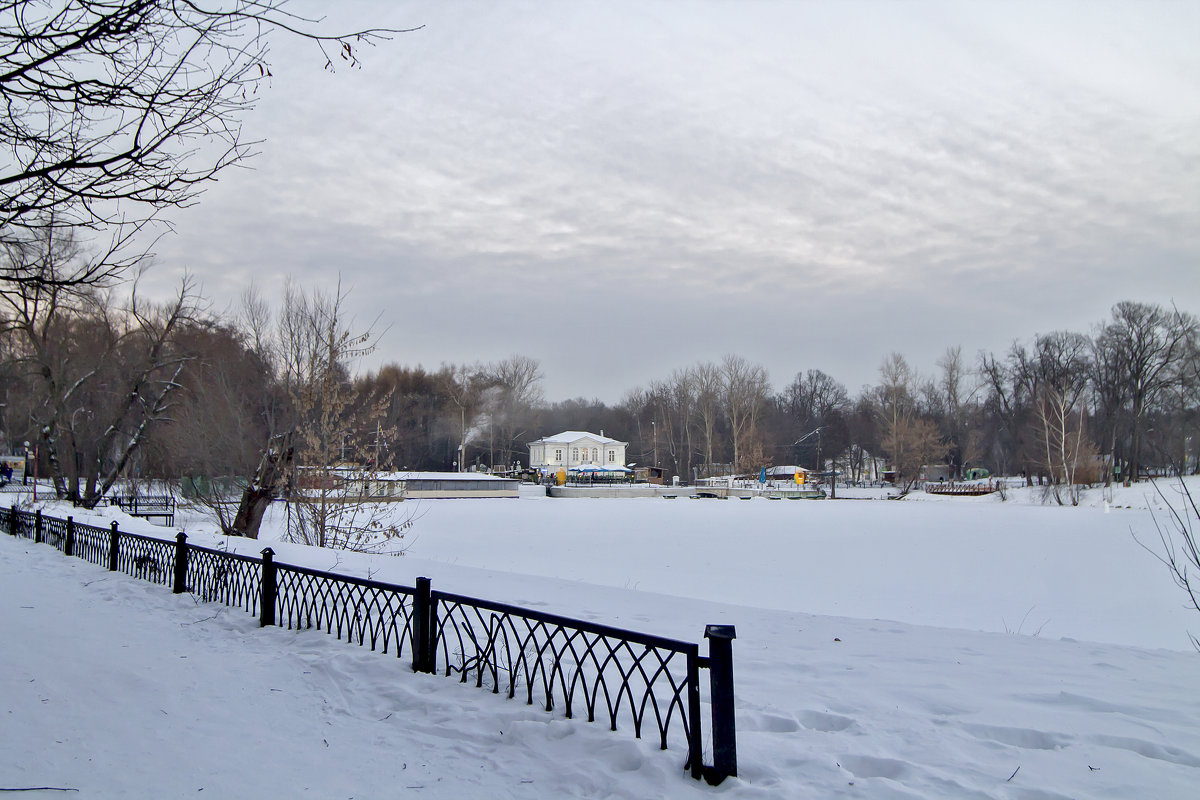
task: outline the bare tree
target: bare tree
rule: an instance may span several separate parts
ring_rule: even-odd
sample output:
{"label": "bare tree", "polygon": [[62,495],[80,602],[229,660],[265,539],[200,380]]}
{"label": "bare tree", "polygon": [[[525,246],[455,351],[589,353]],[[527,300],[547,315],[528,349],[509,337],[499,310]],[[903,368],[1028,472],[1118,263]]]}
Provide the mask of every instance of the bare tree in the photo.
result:
{"label": "bare tree", "polygon": [[988,449],[1004,472],[1018,468],[1025,474],[1027,483],[1032,484],[1039,465],[1038,448],[1033,434],[1036,430],[1034,399],[1036,395],[1036,371],[1031,369],[1032,361],[1022,345],[1014,343],[1006,360],[1001,360],[991,354],[981,353],[979,371],[987,390],[985,408],[993,420],[991,445]]}
{"label": "bare tree", "polygon": [[721,375],[725,412],[729,421],[733,450],[733,460],[735,471],[760,466],[754,463],[743,463],[741,455],[752,443],[757,420],[770,392],[768,373],[762,366],[753,364],[738,355],[728,354],[721,362]]}
{"label": "bare tree", "polygon": [[[795,442],[819,429],[819,437],[814,441],[822,445],[812,449],[813,457],[811,464],[819,470],[823,470],[822,462],[827,454],[834,462],[850,445],[850,430],[845,419],[845,412],[851,407],[845,386],[820,370],[812,369],[798,374],[776,399],[777,406],[786,416],[789,422],[784,441]],[[797,463],[806,464],[802,458]]]}
{"label": "bare tree", "polygon": [[56,225],[101,227],[149,217],[165,207],[187,205],[216,174],[252,155],[254,143],[242,138],[241,120],[270,76],[267,34],[274,31],[311,40],[325,52],[327,67],[357,64],[357,47],[400,31],[367,30],[338,34],[320,34],[315,22],[288,12],[285,0],[217,0],[209,4],[161,0],[12,0],[0,3],[0,94],[5,106],[0,135],[10,155],[0,173],[0,230],[6,237],[14,229],[43,227],[48,211],[56,214]]}
{"label": "bare tree", "polygon": [[915,400],[913,396],[913,389],[917,377],[901,353],[893,352],[884,359],[879,368],[881,380],[879,387],[879,401],[886,425],[893,429],[898,429],[903,418],[915,412]]}
{"label": "bare tree", "polygon": [[456,458],[457,470],[461,472],[466,470],[465,464],[468,433],[468,418],[474,426],[474,419],[479,410],[484,379],[483,369],[479,366],[459,365],[443,368],[442,374],[445,390],[459,413],[459,433]]}
{"label": "bare tree", "polygon": [[135,247],[137,235],[144,229],[146,223],[132,223],[113,227],[107,236],[80,227],[61,224],[53,210],[28,217],[24,227],[0,228],[0,293],[19,291],[26,287],[47,287],[55,289],[63,298],[73,291],[95,287],[107,287],[120,277],[144,267],[149,262],[145,251]]}
{"label": "bare tree", "polygon": [[879,432],[881,414],[878,412],[874,393],[864,388],[845,417],[848,443],[846,463],[852,482],[878,479],[875,468],[875,459],[880,455],[881,443]]}
{"label": "bare tree", "polygon": [[837,410],[844,409],[849,406],[849,399],[845,386],[820,370],[811,369],[806,372],[797,374],[781,395],[781,403],[801,428],[811,428]]}
{"label": "bare tree", "polygon": [[389,505],[373,501],[369,488],[377,483],[378,458],[366,458],[360,449],[353,464],[345,452],[347,437],[369,425],[378,437],[388,434],[380,428],[385,404],[378,402],[357,403],[349,380],[351,363],[374,350],[372,331],[352,331],[345,316],[346,295],[339,286],[333,294],[314,291],[307,295],[291,282],[285,288],[283,308],[279,318],[279,344],[280,364],[295,416],[295,476],[289,494],[291,513],[287,535],[291,541],[322,547],[351,550],[401,552],[397,545],[414,520],[412,513],[398,519]]}
{"label": "bare tree", "polygon": [[497,462],[507,467],[518,457],[520,440],[527,434],[527,426],[533,422],[532,414],[534,406],[543,400],[541,382],[543,378],[538,360],[520,355],[514,355],[509,358],[486,366],[484,370],[485,382],[490,388],[484,391],[490,449],[490,466],[495,466]]}
{"label": "bare tree", "polygon": [[880,365],[881,382],[877,389],[878,403],[883,422],[884,435],[881,443],[901,481],[901,496],[909,491],[919,478],[922,467],[943,459],[947,449],[935,425],[930,420],[920,418],[917,400],[914,396],[914,387],[922,382],[900,353],[890,353]]}
{"label": "bare tree", "polygon": [[[269,504],[285,492],[294,470],[296,420],[290,397],[278,380],[281,347],[272,328],[272,311],[253,285],[243,292],[234,328],[239,339],[226,355],[202,362],[202,371],[211,373],[195,397],[195,403],[181,413],[178,428],[185,442],[190,442],[198,458],[193,458],[189,482],[198,501],[226,534],[256,539]],[[231,484],[234,477],[245,482],[239,497]],[[235,366],[250,365],[250,373],[230,369]]]}
{"label": "bare tree", "polygon": [[83,256],[72,244],[70,230],[46,237],[42,269],[52,280],[18,284],[13,291],[0,293],[0,300],[7,309],[5,331],[19,342],[17,364],[37,383],[38,404],[33,414],[59,496],[91,508],[111,488],[144,442],[152,425],[168,419],[184,368],[193,357],[178,347],[178,334],[195,316],[197,310],[190,280],[185,277],[175,298],[162,305],[147,304],[137,295],[136,284],[126,304],[117,306],[111,295],[79,291],[52,279],[59,269],[70,271]]}
{"label": "bare tree", "polygon": [[1127,457],[1122,465],[1122,475],[1125,480],[1137,480],[1141,471],[1146,417],[1181,378],[1180,370],[1186,367],[1188,354],[1194,348],[1199,328],[1196,318],[1175,309],[1125,301],[1113,307],[1110,322],[1101,328],[1094,340],[1094,367],[1099,393],[1119,406],[1109,412],[1124,410],[1128,420],[1128,444]]}
{"label": "bare tree", "polygon": [[1063,504],[1063,491],[1073,506],[1077,505],[1080,497],[1078,479],[1082,476],[1092,478],[1094,471],[1094,449],[1088,445],[1084,429],[1085,409],[1082,398],[1088,383],[1090,341],[1084,335],[1068,332],[1058,332],[1035,337],[1034,356],[1027,368],[1032,376],[1034,406],[1037,415],[1044,459],[1043,466],[1051,478],[1046,490],[1059,504]]}
{"label": "bare tree", "polygon": [[[1187,595],[1189,607],[1200,613],[1200,532],[1196,529],[1200,520],[1200,509],[1184,481],[1180,477],[1178,497],[1168,498],[1157,481],[1154,482],[1155,489],[1167,505],[1169,518],[1165,525],[1155,518],[1155,528],[1160,540],[1157,548],[1147,545],[1134,534],[1135,541],[1166,566],[1172,579]],[[1200,638],[1189,633],[1189,637],[1194,647],[1200,652]]]}
{"label": "bare tree", "polygon": [[[253,484],[262,444],[272,437],[285,400],[275,384],[270,367],[252,347],[252,340],[237,326],[215,319],[202,319],[186,326],[178,338],[178,348],[196,359],[182,377],[182,387],[170,423],[156,428],[146,449],[147,461],[158,474],[180,478],[184,495],[207,510],[224,532],[256,537],[258,526],[248,527],[249,517],[238,518],[240,483]],[[260,520],[265,504],[258,510]]]}
{"label": "bare tree", "polygon": [[884,445],[891,458],[893,466],[899,476],[902,496],[908,492],[919,478],[923,466],[934,463],[944,457],[946,448],[935,425],[928,420],[916,418],[910,415],[900,415],[894,423],[888,422]]}
{"label": "bare tree", "polygon": [[714,462],[714,446],[717,435],[717,427],[721,412],[722,402],[722,380],[720,367],[711,362],[700,362],[693,367],[692,371],[696,395],[696,409],[698,413],[704,445],[704,464],[707,470]]}
{"label": "bare tree", "polygon": [[678,449],[675,457],[677,474],[682,474],[685,480],[691,481],[692,475],[692,462],[695,449],[693,439],[697,397],[695,373],[693,369],[677,369],[672,372],[668,383],[671,400],[677,425],[674,438],[678,438]]}
{"label": "bare tree", "polygon": [[976,456],[979,438],[978,432],[972,430],[971,419],[975,397],[980,387],[963,360],[961,347],[955,346],[947,349],[938,363],[941,373],[939,386],[943,408],[943,432],[947,442],[950,465],[956,478],[962,477],[964,467]]}
{"label": "bare tree", "polygon": [[[657,439],[657,451],[665,452],[671,466],[668,473],[691,477],[696,396],[694,371],[690,369],[674,369],[667,380],[651,382],[642,399],[650,409],[654,423],[653,434]],[[626,402],[634,402],[633,397]]]}

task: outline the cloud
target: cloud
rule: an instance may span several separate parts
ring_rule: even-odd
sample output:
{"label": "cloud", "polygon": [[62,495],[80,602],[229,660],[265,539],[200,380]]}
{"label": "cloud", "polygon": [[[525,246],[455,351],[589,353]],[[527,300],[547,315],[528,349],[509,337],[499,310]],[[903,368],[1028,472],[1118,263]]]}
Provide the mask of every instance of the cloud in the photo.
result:
{"label": "cloud", "polygon": [[[232,173],[175,222],[179,233],[160,248],[167,275],[185,263],[217,294],[234,292],[253,278],[269,286],[288,273],[315,282],[347,277],[365,317],[393,316],[396,345],[383,356],[408,363],[502,357],[516,350],[542,359],[550,396],[598,395],[606,399],[688,362],[734,350],[769,364],[778,381],[832,352],[826,371],[852,385],[871,379],[880,356],[896,348],[929,365],[946,345],[1005,347],[1011,339],[1104,316],[1110,304],[1138,292],[1194,308],[1200,298],[1200,60],[1182,30],[1195,30],[1197,11],[1180,5],[1040,5],[720,3],[374,4],[382,25],[427,27],[365,53],[363,70],[329,75],[304,47],[285,41],[276,50],[274,85],[248,123],[248,133],[266,138],[253,170]],[[583,341],[574,332],[584,325],[625,326],[622,335]]]}

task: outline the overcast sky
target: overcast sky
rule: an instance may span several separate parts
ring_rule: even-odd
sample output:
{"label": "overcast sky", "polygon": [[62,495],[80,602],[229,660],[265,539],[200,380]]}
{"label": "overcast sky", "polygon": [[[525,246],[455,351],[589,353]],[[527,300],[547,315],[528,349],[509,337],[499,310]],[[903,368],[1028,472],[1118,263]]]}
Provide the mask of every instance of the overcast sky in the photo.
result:
{"label": "overcast sky", "polygon": [[1057,329],[1087,330],[1123,298],[1200,309],[1200,3],[713,2],[381,2],[295,5],[327,13],[326,28],[425,26],[362,53],[362,69],[327,72],[312,45],[274,39],[271,82],[244,126],[247,137],[264,140],[250,169],[227,171],[194,208],[175,213],[147,286],[160,288],[188,269],[220,308],[253,280],[272,298],[289,274],[308,286],[348,285],[356,318],[386,328],[374,361],[427,366],[526,355],[541,361],[548,400],[595,396],[608,402],[675,369],[733,351],[767,367],[777,388],[805,369],[820,368],[857,392],[893,349],[927,373],[949,345],[970,356]]}

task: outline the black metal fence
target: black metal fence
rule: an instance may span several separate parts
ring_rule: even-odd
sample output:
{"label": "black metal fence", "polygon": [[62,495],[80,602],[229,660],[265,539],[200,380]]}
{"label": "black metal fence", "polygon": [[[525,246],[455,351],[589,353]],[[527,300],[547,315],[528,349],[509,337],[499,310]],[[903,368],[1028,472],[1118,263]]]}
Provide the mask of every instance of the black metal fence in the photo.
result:
{"label": "black metal fence", "polygon": [[[662,750],[673,744],[687,749],[686,771],[713,784],[737,773],[732,663],[733,626],[707,626],[708,656],[700,655],[699,645],[432,589],[429,579],[419,577],[414,588],[276,562],[269,547],[257,558],[189,544],[181,532],[174,542],[120,531],[115,521],[106,529],[16,509],[0,509],[0,530],[46,544],[100,566],[259,615],[260,625],[322,630],[348,642],[411,660],[413,671],[449,676],[551,710],[560,708],[566,717],[606,722],[612,731],[631,724],[634,736],[655,735]],[[708,670],[710,720],[704,721],[700,670]],[[711,732],[711,758],[705,759],[705,731]]]}
{"label": "black metal fence", "polygon": [[116,506],[132,516],[150,519],[155,518],[162,518],[167,526],[173,525],[176,506],[175,498],[172,494],[152,495],[115,495],[108,496],[107,501],[109,505]]}

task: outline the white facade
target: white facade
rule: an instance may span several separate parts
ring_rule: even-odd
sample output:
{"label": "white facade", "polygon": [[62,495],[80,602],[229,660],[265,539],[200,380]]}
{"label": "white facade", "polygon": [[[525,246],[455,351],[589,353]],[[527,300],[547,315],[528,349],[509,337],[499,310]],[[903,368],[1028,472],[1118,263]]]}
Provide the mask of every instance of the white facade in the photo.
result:
{"label": "white facade", "polygon": [[556,435],[542,438],[529,443],[531,468],[549,472],[587,465],[618,467],[625,467],[626,447],[628,443],[605,437],[602,432],[598,434],[582,431],[566,431]]}

